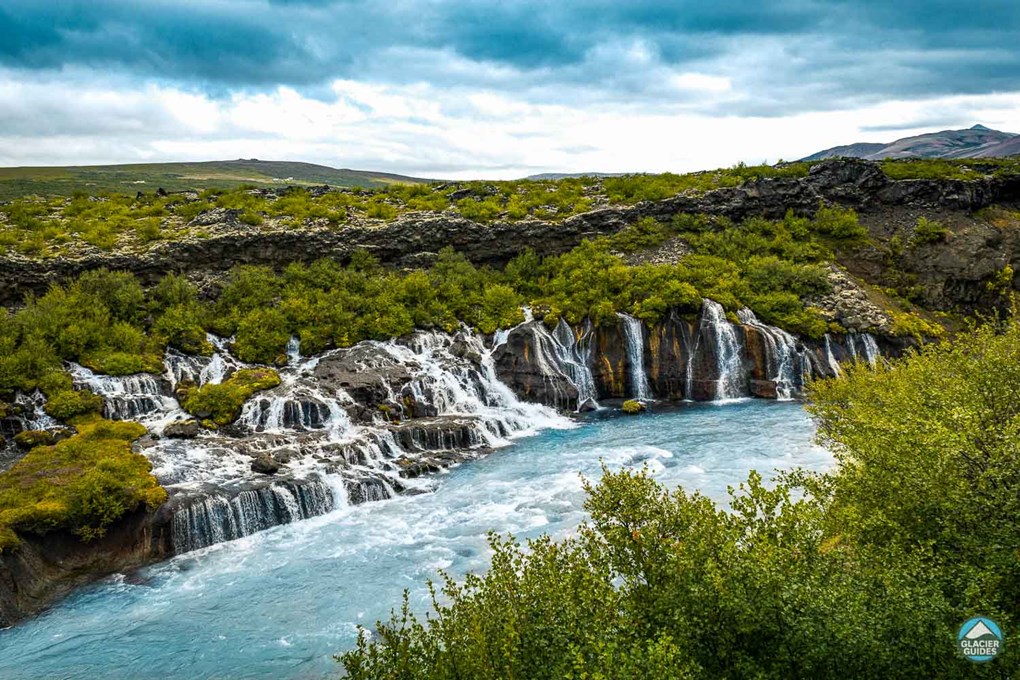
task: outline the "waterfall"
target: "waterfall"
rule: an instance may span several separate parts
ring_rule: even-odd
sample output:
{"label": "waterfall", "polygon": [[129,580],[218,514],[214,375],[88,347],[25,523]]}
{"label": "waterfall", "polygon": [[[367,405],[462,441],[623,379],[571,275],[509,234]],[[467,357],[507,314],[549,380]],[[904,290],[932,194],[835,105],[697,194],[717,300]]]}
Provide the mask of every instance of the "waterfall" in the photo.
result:
{"label": "waterfall", "polygon": [[293,366],[297,365],[301,362],[300,345],[300,339],[296,336],[292,336],[286,346],[286,354],[288,358],[288,365]]}
{"label": "waterfall", "polygon": [[335,396],[313,387],[288,381],[277,388],[257,395],[245,403],[236,425],[247,432],[270,432],[324,430],[329,432],[331,440],[339,441],[353,429],[350,418],[340,402],[351,403],[350,396],[341,391]]}
{"label": "waterfall", "polygon": [[180,553],[196,550],[217,543],[236,539],[273,527],[328,513],[336,507],[336,499],[330,485],[320,478],[299,483],[295,482],[276,483],[263,487],[245,490],[230,498],[219,495],[202,496],[173,512],[172,535],[174,551]]}
{"label": "waterfall", "polygon": [[138,420],[153,414],[162,414],[177,409],[177,403],[173,398],[166,395],[163,387],[155,376],[144,373],[121,376],[98,375],[84,367],[72,362],[68,366],[75,386],[79,389],[87,389],[103,398],[103,417],[113,420]]}
{"label": "waterfall", "polygon": [[[527,334],[530,338],[524,341],[526,353],[531,352],[531,366],[537,368],[536,377],[542,381],[547,400],[562,409],[576,407],[577,411],[598,407],[596,385],[591,366],[594,330],[590,321],[586,320],[576,333],[566,321],[560,319],[552,331],[541,321],[526,321],[510,331],[496,331],[489,356],[506,343],[513,332],[516,336]],[[493,373],[492,379],[498,381]]]}
{"label": "waterfall", "polygon": [[767,364],[763,369],[769,380],[775,383],[777,400],[791,400],[803,386],[806,378],[810,372],[810,364],[805,353],[797,350],[797,341],[792,335],[781,329],[761,323],[750,309],[742,308],[736,313],[742,324],[756,329],[764,340],[766,353],[765,359]]}
{"label": "waterfall", "polygon": [[721,400],[739,398],[746,395],[744,369],[741,357],[741,346],[732,324],[726,319],[724,310],[720,304],[707,298],[703,300],[699,335],[707,337],[712,344],[715,358],[716,384],[715,399]]}
{"label": "waterfall", "polygon": [[21,408],[23,413],[20,417],[24,430],[45,430],[59,427],[59,423],[45,412],[46,399],[40,390],[36,389],[29,394],[18,392],[15,397],[14,403]]}
{"label": "waterfall", "polygon": [[629,372],[631,395],[640,401],[649,401],[652,397],[651,390],[644,367],[644,338],[642,322],[636,318],[622,313],[617,315],[621,320],[624,331]]}
{"label": "waterfall", "polygon": [[880,354],[876,339],[868,333],[849,332],[845,337],[845,346],[849,354],[853,361],[863,361],[867,363],[872,367],[876,367]]}
{"label": "waterfall", "polygon": [[867,333],[859,334],[859,338],[861,345],[861,352],[869,365],[873,367],[877,365],[880,354],[876,340],[871,334]]}
{"label": "waterfall", "polygon": [[839,377],[842,372],[840,366],[833,353],[832,346],[832,342],[830,334],[826,333],[824,337],[824,344],[825,360],[829,369],[835,377]]}
{"label": "waterfall", "polygon": [[552,335],[554,341],[553,345],[560,365],[578,392],[578,410],[587,405],[598,408],[596,387],[591,367],[591,360],[593,329],[590,321],[586,320],[579,337],[561,317]]}
{"label": "waterfall", "polygon": [[214,347],[215,351],[210,357],[186,355],[174,350],[168,350],[165,356],[166,376],[174,388],[183,381],[190,381],[200,386],[208,384],[218,384],[236,370],[245,367],[243,363],[233,358],[227,348],[228,341],[208,333],[207,340]]}

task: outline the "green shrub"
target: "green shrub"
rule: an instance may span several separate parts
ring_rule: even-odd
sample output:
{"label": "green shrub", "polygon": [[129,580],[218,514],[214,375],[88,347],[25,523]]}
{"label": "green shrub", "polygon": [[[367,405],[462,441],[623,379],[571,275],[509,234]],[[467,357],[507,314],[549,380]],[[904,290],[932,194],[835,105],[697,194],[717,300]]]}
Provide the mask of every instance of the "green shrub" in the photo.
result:
{"label": "green shrub", "polygon": [[212,345],[208,342],[205,330],[202,323],[204,316],[202,308],[195,303],[182,303],[169,306],[156,320],[152,327],[152,333],[159,338],[160,344],[168,345],[188,354],[211,355],[213,351]]}
{"label": "green shrub", "polygon": [[819,233],[831,236],[837,239],[856,239],[867,235],[867,229],[859,223],[857,214],[854,210],[823,206],[816,213],[811,223],[812,228]]}
{"label": "green shrub", "polygon": [[26,449],[32,449],[38,446],[52,445],[54,442],[54,437],[53,433],[47,430],[27,430],[19,433],[14,436],[15,443],[20,447]]}
{"label": "green shrub", "polygon": [[238,370],[222,383],[182,389],[179,395],[182,408],[206,423],[222,426],[230,424],[236,419],[247,399],[257,392],[274,387],[280,384],[279,374],[274,370],[257,368]]}
{"label": "green shrub", "polygon": [[635,400],[627,400],[623,402],[621,409],[625,413],[631,415],[635,415],[647,409],[646,406],[642,402]]}
{"label": "green shrub", "polygon": [[912,241],[917,244],[928,244],[941,242],[946,240],[950,232],[946,227],[937,221],[928,219],[924,217],[919,217],[915,226]]}
{"label": "green shrub", "polygon": [[78,390],[68,389],[48,396],[44,409],[48,415],[58,420],[67,422],[77,417],[92,414],[98,414],[102,407],[102,398],[86,390]]}

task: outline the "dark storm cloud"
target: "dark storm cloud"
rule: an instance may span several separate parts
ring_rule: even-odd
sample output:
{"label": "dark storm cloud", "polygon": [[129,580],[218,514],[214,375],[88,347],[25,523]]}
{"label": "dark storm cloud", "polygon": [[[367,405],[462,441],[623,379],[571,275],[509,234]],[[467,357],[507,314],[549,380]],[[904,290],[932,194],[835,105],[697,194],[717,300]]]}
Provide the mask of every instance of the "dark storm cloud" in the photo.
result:
{"label": "dark storm cloud", "polygon": [[[589,90],[593,97],[609,99],[646,95],[668,100],[672,95],[660,82],[668,69],[728,77],[733,96],[703,105],[706,110],[765,115],[866,103],[894,97],[986,93],[1020,88],[1020,4],[1014,1],[954,2],[931,0],[853,2],[789,0],[760,3],[733,0],[664,2],[588,0],[584,1],[396,0],[372,2],[353,0],[116,0],[76,1],[0,0],[0,66],[21,70],[91,69],[222,92],[290,85],[311,93],[334,78],[369,78],[383,82],[429,81],[438,86],[488,87],[539,94],[551,101],[566,87]],[[644,62],[629,61],[627,49],[640,49],[648,56]]]}

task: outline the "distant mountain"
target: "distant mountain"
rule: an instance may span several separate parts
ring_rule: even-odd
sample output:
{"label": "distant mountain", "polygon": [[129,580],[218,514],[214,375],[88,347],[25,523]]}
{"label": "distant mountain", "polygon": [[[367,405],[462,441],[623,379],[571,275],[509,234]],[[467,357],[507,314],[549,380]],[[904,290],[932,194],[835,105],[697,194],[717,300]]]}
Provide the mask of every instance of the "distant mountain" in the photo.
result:
{"label": "distant mountain", "polygon": [[800,160],[811,161],[843,156],[877,160],[899,158],[980,158],[1001,157],[1020,154],[1020,135],[993,130],[981,125],[976,125],[969,129],[949,130],[903,138],[889,143],[859,143],[835,147],[815,153]]}
{"label": "distant mountain", "polygon": [[556,180],[569,178],[590,177],[615,177],[623,175],[627,173],[583,172],[579,173],[542,173],[528,176],[523,179],[530,180]]}
{"label": "distant mountain", "polygon": [[0,168],[0,200],[7,200],[21,195],[38,194],[46,196],[68,195],[79,190],[95,193],[107,192],[130,193],[137,191],[153,191],[159,187],[169,191],[212,188],[233,188],[244,185],[265,186],[310,186],[317,185],[375,187],[396,183],[421,183],[429,180],[387,173],[334,168],[310,163],[248,159],[226,161],[54,167],[28,167]]}

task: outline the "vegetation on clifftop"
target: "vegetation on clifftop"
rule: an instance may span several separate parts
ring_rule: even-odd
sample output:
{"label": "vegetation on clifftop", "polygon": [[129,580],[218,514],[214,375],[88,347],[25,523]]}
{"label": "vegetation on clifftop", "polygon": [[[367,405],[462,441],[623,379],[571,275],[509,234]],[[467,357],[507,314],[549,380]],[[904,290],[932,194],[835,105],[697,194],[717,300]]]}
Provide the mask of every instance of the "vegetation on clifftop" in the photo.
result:
{"label": "vegetation on clifftop", "polygon": [[113,522],[124,514],[144,506],[153,510],[166,500],[166,492],[151,473],[151,463],[143,456],[131,451],[131,442],[145,433],[145,428],[137,423],[106,421],[94,415],[72,420],[78,434],[49,446],[37,446],[0,477],[0,552],[15,547],[20,543],[16,532],[42,534],[59,529],[70,531],[86,541],[101,537]]}
{"label": "vegetation on clifftop", "polygon": [[[61,374],[61,361],[76,361],[100,373],[121,375],[144,371],[160,373],[162,352],[167,345],[189,354],[210,354],[206,331],[234,338],[233,351],[244,361],[273,365],[284,360],[287,340],[296,335],[307,353],[407,334],[416,328],[439,328],[453,332],[462,322],[487,334],[523,321],[521,306],[529,305],[551,325],[559,319],[615,323],[617,312],[626,312],[653,324],[671,309],[696,314],[704,297],[719,301],[730,313],[746,305],[762,320],[808,338],[818,338],[834,328],[805,302],[830,291],[823,263],[833,258],[836,249],[857,247],[866,234],[853,212],[823,207],[812,220],[788,214],[783,220],[748,219],[738,225],[724,218],[680,215],[667,225],[646,218],[612,236],[585,242],[564,255],[541,258],[527,249],[502,270],[475,266],[451,249],[443,250],[430,269],[395,272],[361,251],[345,267],[327,259],[308,265],[294,263],[278,274],[266,267],[244,266],[234,269],[213,300],[200,300],[196,288],[183,277],[170,275],[146,292],[130,274],[100,270],[87,273],[67,287],[55,287],[14,314],[0,312],[0,391],[42,389],[49,397],[70,387]],[[672,263],[628,263],[628,255],[678,238],[689,252]],[[903,315],[903,328],[914,328],[911,315]]]}
{"label": "vegetation on clifftop", "polygon": [[1020,624],[1020,577],[1017,485],[1020,479],[1020,328],[1011,323],[1005,330],[985,327],[954,343],[932,346],[878,371],[850,366],[844,379],[813,383],[811,410],[818,419],[820,439],[836,456],[840,465],[828,474],[789,473],[770,489],[755,472],[732,495],[729,509],[721,509],[701,494],[661,488],[646,472],[608,472],[597,485],[587,485],[590,520],[574,537],[557,542],[545,537],[521,546],[509,538],[492,537],[493,561],[487,573],[439,583],[428,619],[420,619],[405,602],[390,621],[361,636],[357,648],[339,657],[351,679],[408,678],[691,678],[1006,677],[1020,670],[1020,650],[1008,644],[992,663],[976,665],[961,658],[955,647],[958,626],[976,613],[992,617],[1008,632]]}

